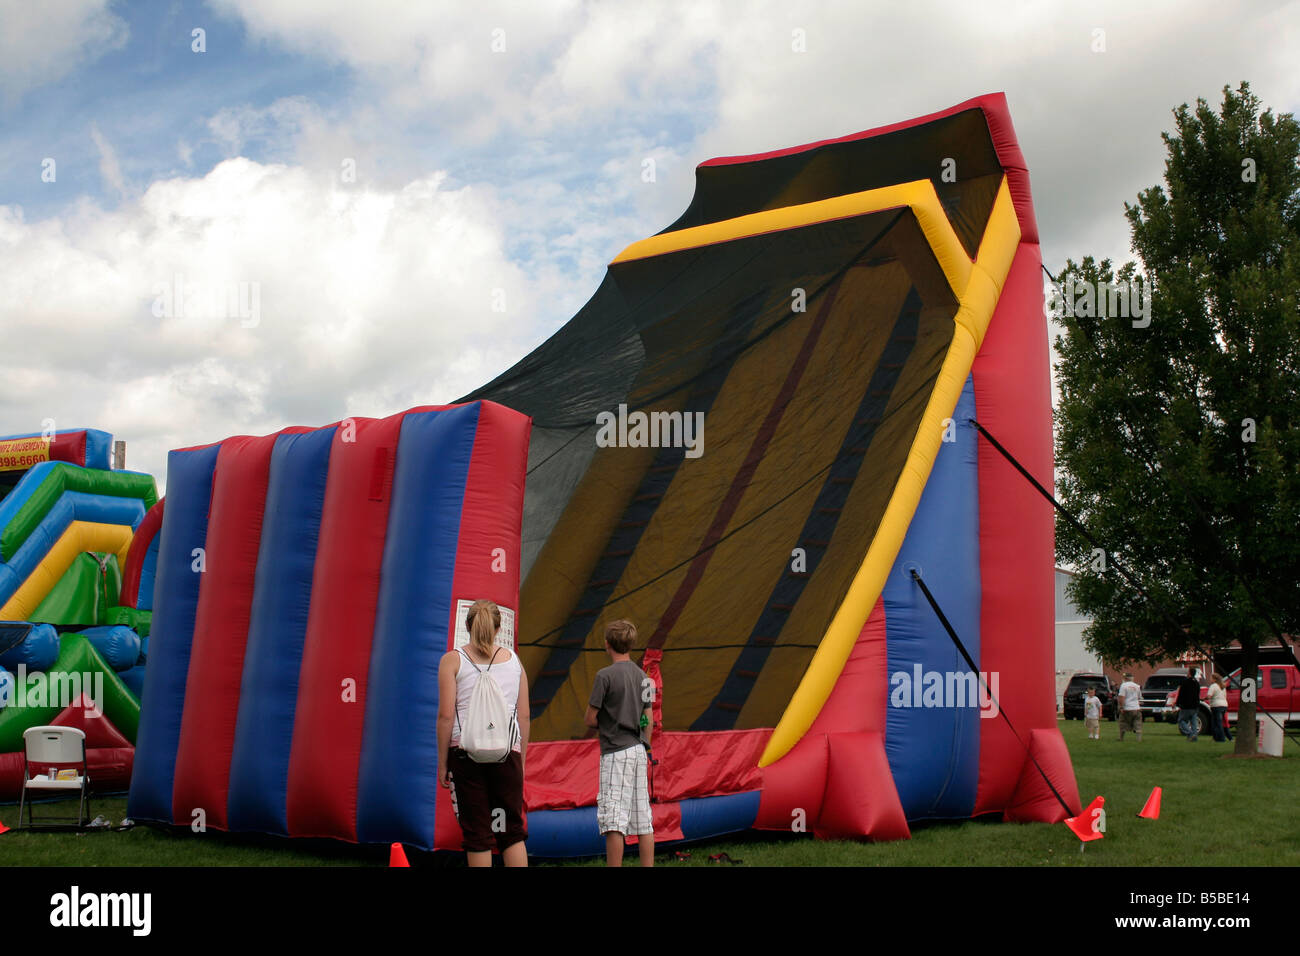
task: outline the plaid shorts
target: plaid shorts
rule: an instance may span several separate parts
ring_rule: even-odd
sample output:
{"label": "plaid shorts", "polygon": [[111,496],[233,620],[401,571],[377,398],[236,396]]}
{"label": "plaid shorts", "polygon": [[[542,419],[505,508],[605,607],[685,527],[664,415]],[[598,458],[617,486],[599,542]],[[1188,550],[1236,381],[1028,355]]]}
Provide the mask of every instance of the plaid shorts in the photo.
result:
{"label": "plaid shorts", "polygon": [[619,832],[625,835],[653,834],[652,814],[649,801],[647,752],[643,745],[635,745],[622,750],[601,755],[597,817],[599,833]]}

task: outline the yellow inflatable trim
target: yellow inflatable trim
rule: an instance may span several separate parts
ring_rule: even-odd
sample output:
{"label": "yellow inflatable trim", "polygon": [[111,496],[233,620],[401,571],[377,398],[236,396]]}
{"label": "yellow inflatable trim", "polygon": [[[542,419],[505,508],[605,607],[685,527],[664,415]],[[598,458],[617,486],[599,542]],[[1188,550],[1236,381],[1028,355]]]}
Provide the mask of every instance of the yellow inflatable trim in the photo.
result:
{"label": "yellow inflatable trim", "polygon": [[[940,447],[944,420],[952,416],[985,334],[1020,241],[1020,230],[1005,178],[1000,187],[975,260],[962,287],[952,286],[960,299],[952,339],[905,464],[867,554],[758,762],[767,767],[790,751],[812,725],[831,692],[871,611],[875,606],[896,559]],[[945,218],[948,235],[939,261],[960,247]]]}
{"label": "yellow inflatable trim", "polygon": [[129,526],[80,521],[73,521],[6,604],[0,607],[0,619],[26,621],[71,566],[76,557],[83,552],[116,553],[121,568],[125,566],[127,553],[133,536],[133,529]]}
{"label": "yellow inflatable trim", "polygon": [[650,237],[629,245],[612,261],[612,265],[765,234],[809,226],[824,222],[906,207],[910,207],[954,292],[959,296],[968,284],[972,266],[949,222],[931,182],[920,180],[766,211]]}

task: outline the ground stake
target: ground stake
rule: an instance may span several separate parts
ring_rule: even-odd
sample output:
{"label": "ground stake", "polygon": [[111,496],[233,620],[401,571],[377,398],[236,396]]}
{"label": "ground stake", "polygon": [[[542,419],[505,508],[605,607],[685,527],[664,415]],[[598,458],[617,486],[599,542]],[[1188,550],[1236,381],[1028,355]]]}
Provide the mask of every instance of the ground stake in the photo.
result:
{"label": "ground stake", "polygon": [[1098,796],[1078,816],[1069,818],[1064,822],[1081,841],[1086,842],[1103,838],[1105,822],[1104,797]]}

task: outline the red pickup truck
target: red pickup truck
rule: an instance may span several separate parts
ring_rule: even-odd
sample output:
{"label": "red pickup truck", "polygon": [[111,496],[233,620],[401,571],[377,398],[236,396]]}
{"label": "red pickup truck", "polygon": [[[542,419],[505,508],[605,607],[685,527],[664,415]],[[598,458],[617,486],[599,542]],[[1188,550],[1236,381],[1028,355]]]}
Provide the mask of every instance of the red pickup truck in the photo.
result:
{"label": "red pickup truck", "polygon": [[[1259,666],[1259,677],[1256,688],[1257,713],[1269,713],[1282,723],[1300,721],[1300,670],[1294,665],[1264,664]],[[1240,668],[1228,675],[1229,688],[1227,692],[1229,725],[1235,724],[1240,703]]]}
{"label": "red pickup truck", "polygon": [[[1294,664],[1260,664],[1256,691],[1257,714],[1269,713],[1282,723],[1300,722],[1300,672]],[[1237,723],[1241,692],[1241,669],[1237,668],[1227,675],[1227,722],[1230,727]],[[1208,733],[1211,725],[1210,711],[1205,699],[1209,689],[1203,685],[1200,689],[1201,704],[1198,709],[1200,724],[1199,733]],[[1164,715],[1166,720],[1177,720],[1176,692],[1171,692],[1166,700]]]}

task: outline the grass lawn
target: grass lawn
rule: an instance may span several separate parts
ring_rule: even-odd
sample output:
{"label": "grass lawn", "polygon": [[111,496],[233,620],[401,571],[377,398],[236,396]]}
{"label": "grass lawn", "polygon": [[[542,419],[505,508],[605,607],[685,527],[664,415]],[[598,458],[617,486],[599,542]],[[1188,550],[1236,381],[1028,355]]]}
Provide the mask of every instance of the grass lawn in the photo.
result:
{"label": "grass lawn", "polygon": [[[1081,850],[1079,841],[1062,825],[1006,824],[984,820],[914,826],[912,840],[881,844],[817,841],[804,836],[742,835],[682,848],[691,858],[677,862],[670,849],[658,855],[661,863],[674,866],[709,865],[708,856],[722,852],[748,866],[905,866],[909,865],[1040,866],[1300,865],[1300,816],[1294,810],[1300,788],[1300,749],[1288,741],[1283,759],[1220,760],[1232,747],[1205,737],[1190,745],[1171,724],[1146,724],[1143,742],[1118,741],[1115,723],[1102,722],[1102,741],[1087,740],[1082,721],[1060,722],[1071,752],[1084,804],[1099,794],[1106,798],[1107,836]],[[0,837],[0,866],[45,865],[102,866],[348,866],[387,865],[387,848],[359,848],[329,841],[293,841],[168,831],[141,826],[125,832],[61,833],[6,833]],[[1162,814],[1156,822],[1135,817],[1155,784],[1164,788]],[[93,811],[118,823],[125,815],[125,798],[93,800]],[[0,820],[11,826],[16,822],[17,805],[0,806]],[[42,803],[37,814],[63,811]],[[438,860],[458,864],[459,858],[441,855]],[[412,853],[415,866],[425,861]]]}

